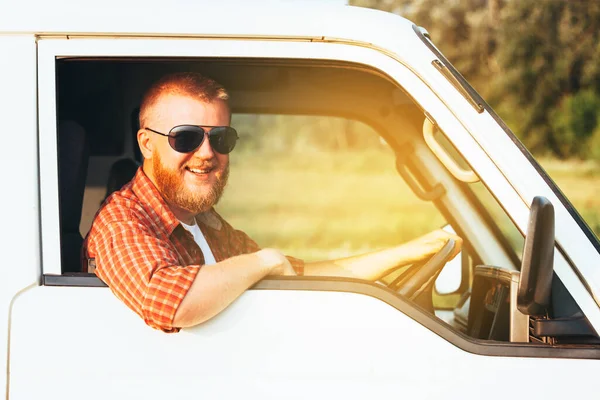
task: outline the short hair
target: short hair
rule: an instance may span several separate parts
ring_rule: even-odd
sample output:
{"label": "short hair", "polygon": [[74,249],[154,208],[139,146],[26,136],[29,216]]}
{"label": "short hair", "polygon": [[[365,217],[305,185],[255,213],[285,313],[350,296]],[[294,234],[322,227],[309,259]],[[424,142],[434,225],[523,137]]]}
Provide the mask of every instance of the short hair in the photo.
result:
{"label": "short hair", "polygon": [[217,100],[228,101],[229,95],[224,87],[214,80],[196,72],[180,72],[166,75],[151,85],[144,95],[140,106],[139,119],[140,127],[144,128],[150,110],[161,96],[167,94],[187,96],[209,103]]}

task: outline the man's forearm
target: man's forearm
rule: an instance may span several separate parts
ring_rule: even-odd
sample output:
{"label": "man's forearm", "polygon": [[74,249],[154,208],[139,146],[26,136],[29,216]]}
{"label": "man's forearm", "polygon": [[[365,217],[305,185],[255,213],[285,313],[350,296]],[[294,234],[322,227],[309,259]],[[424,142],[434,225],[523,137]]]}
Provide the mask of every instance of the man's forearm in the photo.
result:
{"label": "man's forearm", "polygon": [[208,320],[223,310],[252,285],[272,272],[277,260],[261,257],[260,253],[253,253],[233,257],[216,264],[203,266],[196,276],[193,283],[177,310],[172,325],[180,328],[193,326]]}
{"label": "man's forearm", "polygon": [[384,276],[392,270],[401,266],[415,262],[425,257],[422,252],[420,254],[414,246],[407,247],[407,244],[375,252],[334,260],[314,262],[305,264],[305,270],[304,274],[307,276],[327,276],[350,277],[371,280],[376,280]]}
{"label": "man's forearm", "polygon": [[456,241],[456,247],[452,257],[458,253],[463,241],[458,237],[439,230],[398,246],[374,252],[335,260],[310,263],[305,264],[305,276],[333,276],[352,277],[361,279],[374,280],[379,279],[395,269],[427,258],[439,251],[450,237]]}

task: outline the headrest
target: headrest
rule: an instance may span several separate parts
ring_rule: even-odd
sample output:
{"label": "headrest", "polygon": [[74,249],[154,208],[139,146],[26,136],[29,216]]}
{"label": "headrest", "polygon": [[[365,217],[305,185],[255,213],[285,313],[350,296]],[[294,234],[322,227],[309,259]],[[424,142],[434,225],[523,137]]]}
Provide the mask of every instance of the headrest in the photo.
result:
{"label": "headrest", "polygon": [[81,217],[85,184],[87,173],[89,154],[89,146],[84,129],[75,121],[66,120],[59,122],[58,133],[59,161],[59,186],[61,225],[61,232],[79,232],[79,225]]}

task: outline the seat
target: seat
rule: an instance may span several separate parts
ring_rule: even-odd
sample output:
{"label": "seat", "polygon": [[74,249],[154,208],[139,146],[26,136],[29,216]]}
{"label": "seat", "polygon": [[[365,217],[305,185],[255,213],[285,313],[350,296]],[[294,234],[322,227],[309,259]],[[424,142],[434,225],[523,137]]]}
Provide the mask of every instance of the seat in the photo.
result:
{"label": "seat", "polygon": [[131,112],[130,116],[131,132],[130,130],[133,150],[133,158],[126,158],[120,159],[113,163],[109,172],[107,181],[105,199],[114,192],[119,190],[134,177],[142,161],[142,155],[137,140],[137,132],[139,128],[139,107],[137,107]]}
{"label": "seat", "polygon": [[113,163],[109,172],[107,181],[105,199],[114,192],[119,190],[133,178],[142,161],[142,155],[137,140],[137,132],[139,128],[139,107],[137,107],[130,113],[131,136],[133,151],[133,158],[126,158],[120,159]]}
{"label": "seat", "polygon": [[81,272],[81,251],[83,240],[79,227],[82,213],[83,201],[89,158],[89,145],[85,130],[77,122],[70,120],[59,121],[58,134],[59,160],[58,168],[59,172],[59,197],[60,219],[61,257],[62,273]]}
{"label": "seat", "polygon": [[119,190],[133,178],[139,166],[133,159],[128,158],[124,158],[115,162],[111,167],[107,181],[106,192],[105,198],[114,192]]}

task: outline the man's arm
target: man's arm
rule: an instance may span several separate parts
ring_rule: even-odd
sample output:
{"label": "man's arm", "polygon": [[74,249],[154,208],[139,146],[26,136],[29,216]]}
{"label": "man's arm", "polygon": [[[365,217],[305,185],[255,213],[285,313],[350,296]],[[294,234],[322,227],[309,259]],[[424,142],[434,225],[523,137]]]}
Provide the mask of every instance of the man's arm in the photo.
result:
{"label": "man's arm", "polygon": [[376,280],[386,275],[394,269],[399,267],[417,262],[432,256],[440,250],[451,237],[457,243],[451,257],[459,253],[462,245],[462,238],[441,230],[437,230],[413,240],[394,247],[370,253],[335,260],[306,263],[304,272],[305,276],[335,276],[350,277],[371,280]]}
{"label": "man's arm", "polygon": [[173,326],[181,328],[193,326],[208,320],[223,310],[252,285],[268,275],[296,275],[289,262],[279,251],[271,249],[264,249],[254,253],[236,256],[212,265],[205,265],[199,271],[192,285],[178,307],[173,320]]}
{"label": "man's arm", "polygon": [[267,275],[295,275],[294,271],[286,258],[279,251],[268,249],[232,258],[213,265],[181,265],[176,251],[168,241],[158,237],[136,218],[128,214],[110,218],[110,214],[97,218],[89,237],[92,252],[87,255],[96,258],[96,273],[124,303],[144,319],[149,326],[169,332],[177,331],[181,327],[195,325],[210,318],[222,310],[253,284]]}

